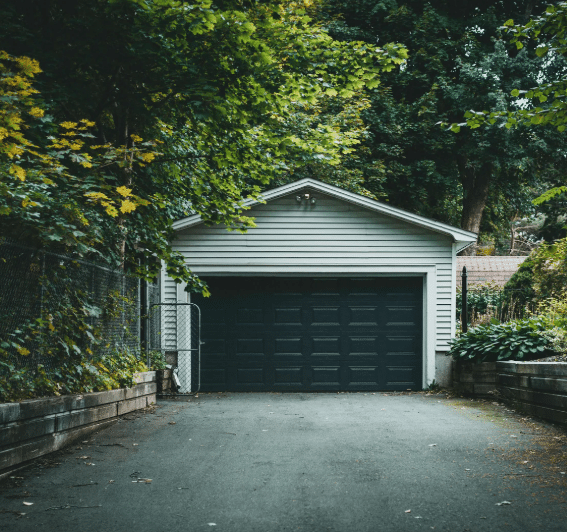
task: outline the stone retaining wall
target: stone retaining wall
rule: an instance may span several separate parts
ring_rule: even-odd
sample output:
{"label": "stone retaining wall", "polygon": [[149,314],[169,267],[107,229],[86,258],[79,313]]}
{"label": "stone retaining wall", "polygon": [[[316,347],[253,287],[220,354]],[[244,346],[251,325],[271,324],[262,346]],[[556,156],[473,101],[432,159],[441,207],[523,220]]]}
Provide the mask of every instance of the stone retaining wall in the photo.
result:
{"label": "stone retaining wall", "polygon": [[466,395],[471,395],[477,397],[488,397],[492,396],[496,393],[498,385],[496,369],[496,363],[492,362],[484,362],[479,364],[475,364],[459,360],[453,362],[453,386],[457,392]]}
{"label": "stone retaining wall", "polygon": [[131,388],[92,393],[54,397],[12,403],[0,404],[0,478],[24,462],[55,451],[80,438],[117,420],[118,416],[146,407],[156,401],[156,372],[136,373],[135,380],[136,384]]}
{"label": "stone retaining wall", "polygon": [[502,399],[519,411],[561,424],[567,425],[567,363],[549,362],[526,362],[508,361],[496,363],[496,368],[499,384],[499,391]]}
{"label": "stone retaining wall", "polygon": [[167,395],[173,393],[174,389],[173,388],[172,379],[173,369],[165,369],[156,371],[157,379],[157,393]]}
{"label": "stone retaining wall", "polygon": [[476,397],[492,397],[497,396],[518,411],[557,423],[567,425],[567,363],[551,362],[532,362],[510,361],[491,363],[472,364],[460,361],[455,361],[453,367],[453,383],[455,390],[459,393]]}

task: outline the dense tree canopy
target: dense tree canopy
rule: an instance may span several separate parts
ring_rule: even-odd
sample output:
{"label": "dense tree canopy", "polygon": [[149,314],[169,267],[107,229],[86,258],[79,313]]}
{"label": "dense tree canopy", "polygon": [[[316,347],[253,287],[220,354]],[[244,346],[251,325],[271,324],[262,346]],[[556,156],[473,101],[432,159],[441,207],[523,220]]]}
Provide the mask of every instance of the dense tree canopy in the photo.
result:
{"label": "dense tree canopy", "polygon": [[[565,59],[567,52],[567,2],[559,2],[555,5],[549,5],[542,14],[533,17],[526,24],[515,24],[513,19],[507,20],[502,27],[514,45],[521,51],[525,46],[535,47],[535,55],[540,59],[540,74],[537,85],[520,89],[522,80],[518,80],[518,87],[512,90],[511,95],[516,99],[504,109],[494,108],[490,110],[472,110],[465,113],[466,124],[473,129],[490,125],[504,126],[508,129],[523,125],[554,126],[560,134],[567,128],[567,63]],[[533,202],[540,205],[567,191],[562,174],[559,180],[562,185],[552,187]],[[564,154],[559,164],[560,168],[564,165]],[[549,210],[553,207],[548,204],[543,208]]]}
{"label": "dense tree canopy", "polygon": [[476,232],[491,232],[495,226],[534,210],[530,200],[541,179],[548,160],[556,154],[563,141],[545,133],[525,128],[508,129],[496,127],[478,129],[458,128],[464,113],[471,109],[504,109],[514,97],[510,93],[519,83],[534,84],[541,74],[541,63],[531,49],[518,50],[501,36],[501,26],[511,18],[527,22],[533,9],[541,9],[546,3],[529,1],[471,2],[397,0],[373,1],[327,0],[332,35],[345,40],[363,40],[369,43],[396,41],[408,46],[408,61],[382,78],[382,85],[373,90],[371,107],[364,116],[370,126],[369,137],[365,144],[368,167],[376,168],[376,161],[383,161],[381,177],[368,185],[385,195],[396,205],[452,223],[460,223],[463,228]]}
{"label": "dense tree canopy", "polygon": [[[262,184],[312,162],[334,165],[358,143],[362,128],[355,117],[364,104],[362,91],[378,86],[378,75],[403,62],[407,52],[400,45],[336,41],[312,17],[315,9],[309,1],[290,2],[202,1],[190,4],[175,0],[5,0],[0,6],[0,50],[5,50],[3,69],[5,83],[11,83],[17,72],[7,64],[26,57],[38,62],[42,72],[35,71],[33,108],[42,109],[42,117],[25,116],[26,141],[43,149],[18,162],[19,168],[34,167],[39,180],[43,178],[37,164],[42,155],[71,158],[77,165],[66,182],[80,183],[78,209],[87,204],[100,210],[86,213],[82,228],[70,227],[66,239],[52,236],[64,230],[63,215],[51,219],[45,210],[28,217],[12,205],[3,210],[3,232],[44,241],[57,241],[77,251],[96,250],[115,262],[137,265],[140,260],[155,257],[167,261],[170,273],[198,286],[168,245],[173,218],[198,212],[206,220],[242,230],[252,224],[242,208],[243,197],[257,195]],[[65,124],[95,150],[115,150],[106,162],[100,159],[87,169],[69,146],[55,145],[48,137],[65,138]],[[14,161],[4,154],[1,179],[4,198],[21,192],[21,182],[9,169]],[[130,212],[109,212],[110,202],[120,207],[123,198],[138,206]],[[66,187],[61,181],[41,183],[52,198]],[[14,103],[3,98],[1,105]]]}

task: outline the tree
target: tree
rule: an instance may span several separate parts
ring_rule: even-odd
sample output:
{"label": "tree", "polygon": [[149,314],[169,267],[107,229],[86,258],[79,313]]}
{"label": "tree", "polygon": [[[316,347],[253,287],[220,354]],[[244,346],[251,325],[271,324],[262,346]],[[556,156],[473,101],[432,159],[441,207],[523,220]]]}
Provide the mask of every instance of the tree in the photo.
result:
{"label": "tree", "polygon": [[[243,230],[253,224],[241,203],[246,196],[257,197],[261,186],[307,160],[319,160],[335,166],[357,141],[358,133],[336,124],[330,115],[322,116],[318,109],[333,102],[342,108],[365,89],[378,85],[378,75],[404,61],[405,49],[393,43],[380,48],[363,43],[336,41],[309,16],[310,2],[274,1],[270,2],[222,1],[213,4],[207,0],[189,4],[175,0],[6,0],[0,7],[0,48],[16,56],[27,56],[39,61],[44,73],[35,80],[46,110],[53,115],[53,123],[79,122],[82,118],[94,123],[95,146],[111,144],[128,155],[141,139],[159,142],[160,156],[148,166],[114,165],[106,167],[104,193],[125,190],[147,204],[113,227],[115,238],[110,238],[103,223],[97,249],[115,263],[123,261],[134,270],[143,262],[142,276],[157,274],[152,256],[167,261],[169,275],[188,282],[191,288],[203,289],[170,248],[172,219],[188,214],[200,214],[205,221]],[[33,143],[46,143],[43,129],[30,129]],[[99,200],[99,217],[108,215],[103,196],[89,198]],[[44,234],[38,225],[38,238]]]}
{"label": "tree", "polygon": [[[567,2],[559,2],[555,5],[549,5],[542,14],[531,19],[525,24],[514,24],[514,19],[508,19],[500,29],[506,32],[517,49],[522,50],[528,44],[535,48],[535,55],[540,59],[540,77],[544,81],[529,89],[514,88],[510,95],[517,99],[505,110],[469,112],[466,116],[468,125],[474,129],[485,123],[494,124],[499,122],[509,129],[520,124],[533,125],[555,125],[560,133],[567,129],[567,64],[562,59],[567,53]],[[528,105],[529,99],[537,105]]]}
{"label": "tree", "polygon": [[[525,43],[535,48],[535,55],[541,59],[539,66],[540,70],[539,83],[529,89],[514,88],[510,93],[515,99],[504,109],[493,109],[489,111],[470,111],[465,114],[466,124],[473,129],[483,126],[498,124],[508,129],[532,125],[555,126],[561,134],[567,127],[567,64],[564,59],[567,54],[567,2],[559,2],[555,5],[549,5],[542,14],[531,19],[525,24],[514,24],[514,19],[508,19],[501,28],[511,37],[510,41],[520,50],[525,47]],[[552,187],[534,201],[535,205],[539,205],[567,191],[566,185]],[[518,80],[517,86],[521,86],[521,80]]]}
{"label": "tree", "polygon": [[[511,53],[505,41],[500,40],[498,27],[511,16],[526,18],[531,7],[541,4],[532,2],[450,2],[443,0],[426,3],[415,0],[374,2],[342,0],[327,0],[329,15],[343,17],[330,24],[332,36],[347,40],[360,39],[370,42],[394,40],[408,46],[408,61],[383,77],[381,86],[373,90],[371,108],[364,116],[370,128],[370,137],[366,145],[370,153],[368,163],[384,160],[385,178],[380,184],[382,190],[393,204],[452,223],[459,223],[463,228],[477,233],[490,228],[483,225],[483,214],[490,197],[504,197],[522,208],[532,209],[515,191],[535,185],[539,179],[540,157],[552,149],[547,143],[554,141],[523,127],[512,131],[494,128],[480,130],[462,129],[457,125],[466,110],[506,105],[510,92],[519,78],[534,83],[539,70],[535,59],[526,53]],[[439,122],[447,125],[439,128]]]}

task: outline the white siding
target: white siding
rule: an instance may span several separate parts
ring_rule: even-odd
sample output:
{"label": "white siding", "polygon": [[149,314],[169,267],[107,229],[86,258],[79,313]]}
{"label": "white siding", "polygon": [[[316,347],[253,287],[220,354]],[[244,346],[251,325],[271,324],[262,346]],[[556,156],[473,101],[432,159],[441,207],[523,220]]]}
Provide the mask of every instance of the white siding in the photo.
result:
{"label": "white siding", "polygon": [[[179,231],[173,246],[184,254],[188,264],[195,273],[205,275],[222,266],[224,272],[233,267],[235,272],[244,272],[249,265],[251,273],[257,267],[275,274],[286,275],[286,266],[293,264],[296,268],[305,265],[305,271],[317,275],[313,268],[330,266],[343,268],[346,275],[350,267],[373,266],[381,275],[400,274],[407,268],[416,271],[422,266],[435,273],[436,289],[435,311],[436,318],[435,351],[447,351],[447,341],[452,337],[453,261],[453,249],[451,237],[373,212],[355,205],[315,192],[316,204],[297,203],[295,194],[270,201],[266,204],[253,207],[246,214],[255,218],[257,226],[246,233],[230,232],[221,226],[208,227],[201,224]],[[166,282],[166,297],[170,294]]]}

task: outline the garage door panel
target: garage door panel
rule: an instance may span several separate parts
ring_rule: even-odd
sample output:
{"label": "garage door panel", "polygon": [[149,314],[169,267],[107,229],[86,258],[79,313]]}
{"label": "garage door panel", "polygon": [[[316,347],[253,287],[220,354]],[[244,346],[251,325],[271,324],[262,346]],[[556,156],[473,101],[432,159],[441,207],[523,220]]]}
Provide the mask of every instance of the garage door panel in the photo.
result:
{"label": "garage door panel", "polygon": [[303,387],[305,380],[305,369],[302,367],[296,367],[278,367],[274,368],[274,384],[282,386],[296,386]]}
{"label": "garage door panel", "polygon": [[302,314],[302,307],[279,307],[279,306],[274,309],[274,325],[303,325]]}
{"label": "garage door panel", "polygon": [[206,384],[206,386],[214,390],[220,390],[227,389],[228,385],[226,375],[227,371],[224,369],[201,368],[201,382]]}
{"label": "garage door panel", "polygon": [[396,385],[402,389],[412,388],[416,386],[416,373],[415,368],[395,366],[387,366],[386,377],[386,385],[391,387]]}
{"label": "garage door panel", "polygon": [[377,355],[378,351],[378,337],[372,336],[365,337],[348,337],[348,344],[347,353],[349,357],[360,355]]}
{"label": "garage door panel", "polygon": [[411,351],[416,352],[419,348],[418,341],[418,337],[412,335],[402,334],[398,335],[390,334],[386,336],[386,349],[388,352],[393,351]]}
{"label": "garage door panel", "polygon": [[225,340],[221,338],[215,338],[208,335],[201,333],[202,343],[201,350],[202,355],[213,356],[211,355],[223,356],[224,358],[226,351],[226,347]]}
{"label": "garage door panel", "polygon": [[379,312],[376,306],[348,306],[348,326],[368,326],[377,327],[378,325]]}
{"label": "garage door panel", "polygon": [[265,372],[263,368],[236,368],[236,376],[237,384],[242,385],[250,384],[257,385],[265,385]]}
{"label": "garage door panel", "polygon": [[235,315],[235,321],[237,325],[262,325],[266,322],[265,309],[263,308],[257,308],[239,307]]}
{"label": "garage door panel", "polygon": [[336,298],[340,297],[341,289],[341,284],[339,279],[330,279],[312,279],[311,286],[309,292],[311,297],[326,299],[332,297]]}
{"label": "garage door panel", "polygon": [[312,356],[340,356],[340,352],[341,338],[337,336],[327,337],[318,336],[310,338],[311,347],[310,351]]}
{"label": "garage door panel", "polygon": [[303,338],[300,336],[293,338],[276,338],[275,343],[274,356],[303,356]]}
{"label": "garage door panel", "polygon": [[409,366],[413,367],[417,365],[419,358],[415,351],[401,351],[399,352],[386,352],[385,357],[386,365]]}
{"label": "garage door panel", "polygon": [[265,340],[262,338],[250,338],[246,339],[238,339],[236,342],[236,356],[250,356],[261,357],[265,356],[266,352]]}
{"label": "garage door panel", "polygon": [[357,385],[357,386],[366,385],[374,387],[379,384],[379,372],[377,366],[358,366],[352,365],[348,367],[348,386]]}
{"label": "garage door panel", "polygon": [[418,310],[417,305],[388,305],[387,307],[386,320],[389,322],[415,322],[420,316],[420,312]]}
{"label": "garage door panel", "polygon": [[341,366],[312,366],[312,383],[315,385],[323,385],[336,387],[340,387],[341,379]]}
{"label": "garage door panel", "polygon": [[312,308],[311,313],[311,317],[310,324],[316,326],[336,326],[340,325],[340,306],[321,306]]}
{"label": "garage door panel", "polygon": [[261,391],[277,390],[302,391],[377,390],[421,388],[422,344],[422,279],[365,279],[339,278],[326,279],[292,278],[209,278],[208,282],[214,296],[206,299],[195,296],[195,302],[202,307],[203,341],[201,382],[203,391]]}

